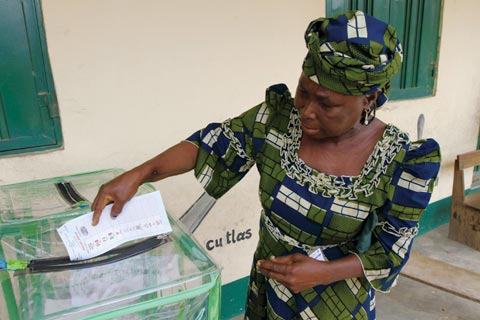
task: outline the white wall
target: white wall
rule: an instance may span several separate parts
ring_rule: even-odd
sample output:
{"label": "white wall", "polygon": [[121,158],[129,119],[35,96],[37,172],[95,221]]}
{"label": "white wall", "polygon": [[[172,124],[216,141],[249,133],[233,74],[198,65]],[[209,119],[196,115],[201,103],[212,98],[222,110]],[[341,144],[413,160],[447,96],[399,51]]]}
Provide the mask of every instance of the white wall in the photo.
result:
{"label": "white wall", "polygon": [[[0,185],[115,167],[128,169],[144,161],[208,123],[236,115],[263,100],[265,87],[283,81],[294,91],[305,52],[303,33],[309,21],[325,14],[325,1],[254,0],[242,1],[211,0],[207,1],[181,0],[177,1],[133,0],[42,0],[49,52],[60,109],[65,145],[63,150],[32,155],[1,158],[0,163]],[[452,165],[455,154],[475,149],[478,134],[480,98],[480,65],[472,62],[479,59],[480,45],[472,40],[472,31],[476,29],[474,13],[480,8],[478,1],[460,1],[445,1],[437,92],[436,97],[407,101],[391,102],[377,115],[387,122],[392,122],[416,136],[416,119],[421,112],[427,117],[423,136],[434,136],[441,144],[444,159],[439,184],[432,199],[437,200],[451,195]],[[220,201],[196,234],[201,243],[222,237],[232,229],[241,232],[258,226],[259,206],[256,193],[257,175],[253,172]],[[166,205],[173,215],[180,215],[202,191],[190,173],[155,184],[162,191]],[[225,283],[248,274],[249,262],[256,241],[255,237],[241,243],[231,244],[211,251],[212,255],[225,266],[223,277]]]}

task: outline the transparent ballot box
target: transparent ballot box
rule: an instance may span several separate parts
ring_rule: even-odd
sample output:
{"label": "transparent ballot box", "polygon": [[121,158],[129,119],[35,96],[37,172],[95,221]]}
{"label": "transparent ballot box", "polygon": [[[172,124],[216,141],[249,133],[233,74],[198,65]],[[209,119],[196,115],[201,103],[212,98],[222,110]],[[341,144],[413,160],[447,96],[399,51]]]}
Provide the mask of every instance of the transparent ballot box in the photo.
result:
{"label": "transparent ballot box", "polygon": [[[169,216],[173,232],[166,236],[163,243],[143,253],[137,254],[125,259],[109,263],[95,263],[89,267],[39,271],[26,270],[12,271],[0,271],[0,319],[189,319],[219,319],[220,304],[220,270],[204,251],[176,220]],[[106,171],[0,187],[1,206],[0,235],[0,259],[32,260],[63,257],[68,255],[56,229],[74,216],[90,211],[88,207],[65,202],[64,195],[58,196],[58,187],[50,185],[68,180],[87,201],[92,201],[100,185],[122,172],[117,170]],[[153,186],[145,184],[139,192],[144,193],[154,190]],[[131,246],[130,242],[115,250],[120,251]],[[51,211],[42,208],[42,204],[48,204]],[[15,199],[31,195],[32,199]]]}

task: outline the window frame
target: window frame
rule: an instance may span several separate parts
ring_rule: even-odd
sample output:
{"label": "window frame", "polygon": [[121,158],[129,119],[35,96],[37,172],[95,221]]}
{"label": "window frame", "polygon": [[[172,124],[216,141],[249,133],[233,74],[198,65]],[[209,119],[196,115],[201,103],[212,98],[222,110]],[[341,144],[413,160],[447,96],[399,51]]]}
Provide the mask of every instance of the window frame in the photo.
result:
{"label": "window frame", "polygon": [[[59,149],[63,148],[63,138],[57,99],[49,58],[40,0],[24,0],[20,4],[25,24],[25,31],[28,38],[26,42],[30,51],[30,62],[33,69],[32,78],[34,85],[33,92],[27,92],[24,94],[34,94],[35,98],[30,110],[35,110],[34,115],[25,110],[15,110],[16,114],[10,110],[10,119],[4,114],[0,107],[0,136],[6,137],[6,139],[0,139],[0,157],[20,155],[27,153],[38,152],[55,149]],[[35,121],[38,125],[34,128],[30,128],[24,129],[20,123],[27,123],[29,117],[34,117]],[[25,139],[15,137],[11,138],[8,131],[23,132],[22,129],[26,131],[26,135]],[[11,119],[12,115],[16,117],[16,126]],[[8,69],[8,64],[4,66]],[[8,51],[4,54],[8,55]]]}

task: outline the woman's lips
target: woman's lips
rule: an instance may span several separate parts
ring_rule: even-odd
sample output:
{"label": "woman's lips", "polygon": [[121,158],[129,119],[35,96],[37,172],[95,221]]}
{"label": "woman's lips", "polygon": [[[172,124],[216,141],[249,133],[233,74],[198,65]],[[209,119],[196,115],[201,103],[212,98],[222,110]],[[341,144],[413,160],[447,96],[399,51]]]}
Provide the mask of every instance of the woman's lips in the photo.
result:
{"label": "woman's lips", "polygon": [[301,125],[302,130],[305,134],[312,135],[316,134],[321,130],[318,128],[313,128],[306,126],[303,122]]}

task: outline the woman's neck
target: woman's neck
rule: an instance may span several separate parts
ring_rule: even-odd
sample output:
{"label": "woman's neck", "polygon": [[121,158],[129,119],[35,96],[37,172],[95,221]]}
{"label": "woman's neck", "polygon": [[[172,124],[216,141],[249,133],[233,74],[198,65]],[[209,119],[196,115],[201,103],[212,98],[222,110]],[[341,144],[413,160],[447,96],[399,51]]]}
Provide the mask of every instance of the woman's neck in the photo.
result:
{"label": "woman's neck", "polygon": [[333,138],[316,139],[306,136],[302,137],[299,153],[299,157],[308,165],[318,171],[326,174],[352,176],[358,175],[373,151],[377,143],[382,137],[386,127],[386,124],[379,120],[375,120],[368,126],[355,127],[341,136]]}

